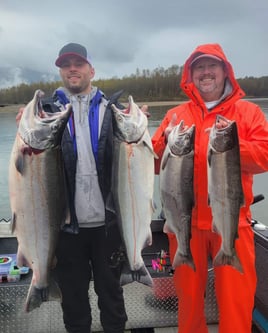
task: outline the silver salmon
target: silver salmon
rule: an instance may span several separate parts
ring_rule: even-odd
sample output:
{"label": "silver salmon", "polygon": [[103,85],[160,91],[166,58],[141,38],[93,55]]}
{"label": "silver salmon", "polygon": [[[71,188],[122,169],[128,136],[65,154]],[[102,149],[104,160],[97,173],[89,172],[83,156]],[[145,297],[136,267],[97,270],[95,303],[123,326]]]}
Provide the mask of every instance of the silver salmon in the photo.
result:
{"label": "silver salmon", "polygon": [[195,126],[187,127],[182,120],[178,125],[174,127],[168,137],[168,141],[162,158],[160,170],[160,197],[165,219],[164,232],[175,233],[178,244],[177,250],[172,263],[173,269],[183,264],[189,265],[195,271],[195,266],[190,248],[191,230],[192,209],[194,205],[193,179]]}
{"label": "silver salmon", "polygon": [[32,270],[32,280],[29,288],[25,306],[27,313],[40,306],[42,302],[54,299],[59,299],[61,296],[60,291],[50,274],[54,261],[55,248],[61,223],[70,223],[70,217],[65,194],[65,186],[63,165],[60,144],[63,132],[71,112],[70,105],[65,111],[57,113],[47,113],[42,109],[41,102],[42,93],[39,89],[35,94],[33,99],[24,109],[19,125],[10,158],[9,173],[9,181],[10,203],[12,215],[12,228],[18,240],[17,266],[29,266]]}
{"label": "silver salmon", "polygon": [[[242,273],[243,269],[235,249],[235,241],[238,237],[238,226],[240,209],[244,202],[244,198],[241,179],[240,158],[239,141],[236,121],[231,121],[217,114],[215,123],[210,131],[208,155],[208,182],[209,204],[211,207],[213,219],[212,226],[214,231],[218,232],[222,239],[221,248],[215,257],[213,262],[214,266],[227,265],[231,265]],[[225,128],[217,129],[216,123],[220,121],[224,121],[228,124]]]}
{"label": "silver salmon", "polygon": [[114,116],[115,133],[114,138],[113,184],[113,197],[122,237],[124,243],[128,263],[128,267],[124,268],[121,275],[121,285],[137,281],[146,285],[152,286],[152,279],[144,263],[142,256],[142,250],[152,244],[152,234],[150,226],[153,210],[154,170],[154,155],[150,135],[148,129],[148,121],[147,117],[134,102],[132,97],[129,95],[129,107],[125,110],[121,110],[112,105]]}

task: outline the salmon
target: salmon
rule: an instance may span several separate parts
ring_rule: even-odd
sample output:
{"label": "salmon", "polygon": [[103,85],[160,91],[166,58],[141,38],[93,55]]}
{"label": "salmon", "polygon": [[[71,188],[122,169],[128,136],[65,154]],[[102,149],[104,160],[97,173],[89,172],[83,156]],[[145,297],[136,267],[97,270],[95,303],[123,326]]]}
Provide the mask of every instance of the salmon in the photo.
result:
{"label": "salmon", "polygon": [[[215,232],[219,233],[222,239],[221,247],[219,251],[216,255],[213,261],[213,266],[230,265],[243,274],[243,269],[240,261],[237,255],[235,247],[235,241],[238,237],[238,226],[240,209],[244,203],[244,199],[241,176],[240,154],[238,132],[236,122],[217,115],[215,123],[210,131],[208,155],[208,202],[211,208],[213,218],[212,227]],[[225,128],[217,129],[216,123],[223,120],[227,125]]]}
{"label": "salmon", "polygon": [[152,241],[151,222],[153,210],[154,172],[154,154],[150,136],[148,129],[148,121],[147,117],[134,102],[130,95],[128,109],[122,110],[112,105],[115,131],[114,140],[113,181],[113,195],[116,213],[118,218],[121,234],[124,244],[127,259],[127,263],[124,268],[121,275],[121,285],[136,281],[152,287],[152,279],[150,274],[144,263],[142,256],[142,250],[146,247],[151,245]]}
{"label": "salmon", "polygon": [[191,229],[192,211],[194,204],[193,177],[194,159],[194,148],[195,128],[194,124],[190,127],[184,125],[183,119],[178,125],[174,127],[168,137],[168,141],[162,159],[160,169],[160,195],[165,221],[164,228],[164,232],[168,233],[172,233],[176,235],[178,246],[172,264],[173,269],[181,265],[186,264],[195,270],[195,266],[192,255],[190,246],[191,234]]}
{"label": "salmon", "polygon": [[69,208],[67,204],[65,186],[64,171],[60,144],[63,132],[72,110],[70,104],[65,111],[51,114],[44,112],[41,103],[42,91],[37,90],[33,99],[24,109],[18,128],[10,158],[9,169],[9,192],[12,217],[12,229],[18,240],[17,265],[30,267],[32,271],[32,278],[25,305],[25,311],[29,312],[38,307],[45,301],[61,298],[60,290],[51,276],[51,270],[55,262],[55,250],[61,224],[70,223],[70,217]]}

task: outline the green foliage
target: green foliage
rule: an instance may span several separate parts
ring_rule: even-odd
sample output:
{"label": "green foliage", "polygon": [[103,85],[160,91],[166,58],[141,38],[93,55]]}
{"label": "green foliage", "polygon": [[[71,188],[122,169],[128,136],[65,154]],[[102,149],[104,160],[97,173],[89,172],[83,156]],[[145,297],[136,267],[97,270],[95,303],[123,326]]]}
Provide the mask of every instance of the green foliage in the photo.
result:
{"label": "green foliage", "polygon": [[[136,73],[122,78],[115,78],[95,80],[93,84],[101,89],[108,97],[117,91],[123,89],[124,93],[121,100],[126,102],[128,95],[134,96],[135,101],[143,102],[156,101],[160,101],[185,100],[186,98],[180,87],[182,68],[176,65],[174,65],[166,69],[159,67],[151,71],[147,69],[141,70],[137,68]],[[62,85],[60,81],[55,82],[39,82],[28,85],[26,84],[21,84],[17,86],[0,90],[0,105],[9,104],[27,104],[32,98],[35,90],[40,89],[44,91],[46,96],[50,96],[56,88]],[[248,97],[268,97],[268,76],[258,78],[250,77],[246,77],[238,80],[241,87],[245,92]]]}
{"label": "green foliage", "polygon": [[94,85],[98,86],[108,96],[119,90],[123,89],[124,93],[122,98],[126,100],[128,95],[133,95],[136,101],[165,101],[177,99],[180,92],[179,84],[181,79],[181,71],[180,67],[175,65],[165,70],[165,69],[161,67],[157,68],[152,71],[146,70],[141,71],[137,69],[135,74],[121,78],[113,78],[106,80],[100,80],[94,81]]}
{"label": "green foliage", "polygon": [[268,76],[264,76],[259,78],[250,77],[246,77],[242,79],[238,79],[238,81],[241,87],[245,92],[247,97],[268,97]]}
{"label": "green foliage", "polygon": [[0,105],[9,104],[27,104],[33,97],[35,91],[39,89],[40,89],[45,92],[47,96],[51,95],[56,88],[60,85],[60,82],[47,83],[41,82],[37,82],[39,83],[34,83],[29,85],[24,83],[17,86],[5,89],[0,90]]}

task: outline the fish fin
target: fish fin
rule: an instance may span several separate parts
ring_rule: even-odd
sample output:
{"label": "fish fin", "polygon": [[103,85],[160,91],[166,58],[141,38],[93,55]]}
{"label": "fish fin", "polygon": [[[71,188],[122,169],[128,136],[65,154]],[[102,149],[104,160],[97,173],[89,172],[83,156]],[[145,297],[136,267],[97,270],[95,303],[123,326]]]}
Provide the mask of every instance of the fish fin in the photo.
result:
{"label": "fish fin", "polygon": [[216,232],[214,233],[219,234],[218,230],[215,223],[212,221],[212,229],[211,227],[212,232]]}
{"label": "fish fin", "polygon": [[20,249],[20,246],[18,246],[18,248],[16,258],[16,263],[18,267],[21,267],[25,266],[30,267],[26,259],[22,253]]}
{"label": "fish fin", "polygon": [[147,238],[146,243],[146,247],[149,246],[151,246],[153,241],[152,234],[151,230]]}
{"label": "fish fin", "polygon": [[210,149],[209,148],[207,157],[208,165],[210,168],[211,166],[211,162],[212,150]]}
{"label": "fish fin", "polygon": [[15,233],[16,223],[16,213],[14,212],[12,213],[11,224],[11,231],[13,235]]}
{"label": "fish fin", "polygon": [[54,278],[51,277],[50,279],[49,286],[49,295],[48,300],[51,301],[58,301],[62,299],[62,295],[59,287],[57,283]]}
{"label": "fish fin", "polygon": [[149,229],[147,235],[147,236],[143,244],[143,248],[142,246],[143,249],[147,247],[152,245],[153,240],[152,233],[151,229]]}
{"label": "fish fin", "polygon": [[225,265],[229,265],[233,267],[239,271],[242,275],[244,273],[243,268],[239,259],[235,251],[234,251],[233,255],[229,255],[225,254],[223,250],[221,248],[213,260],[213,266],[216,267]]}
{"label": "fish fin", "polygon": [[135,282],[135,281],[151,287],[153,286],[153,281],[151,276],[145,265],[143,265],[140,269],[136,271],[130,270],[130,269],[128,264],[125,264],[122,270],[120,278],[120,282],[121,286],[123,286],[130,283]]}
{"label": "fish fin", "polygon": [[37,288],[31,283],[28,293],[25,305],[25,310],[26,312],[30,312],[41,305],[43,301],[47,301],[48,299],[47,292],[48,294],[48,288],[39,289]]}
{"label": "fish fin", "polygon": [[196,268],[194,263],[193,258],[191,253],[187,255],[184,255],[180,253],[178,249],[177,250],[172,263],[172,268],[175,269],[175,268],[184,264],[189,266],[190,267],[195,271],[196,271]]}
{"label": "fish fin", "polygon": [[212,232],[214,232],[218,234],[220,234],[219,230],[217,229],[216,222],[215,224],[213,220],[212,222]]}
{"label": "fish fin", "polygon": [[155,201],[153,200],[151,200],[151,207],[153,212],[155,212],[157,209],[157,205]]}
{"label": "fish fin", "polygon": [[174,233],[170,228],[167,223],[168,222],[165,222],[163,228],[163,232],[166,233],[173,233],[174,235]]}
{"label": "fish fin", "polygon": [[115,214],[116,213],[115,208],[114,200],[111,191],[108,195],[106,202],[106,204],[105,208],[109,211]]}
{"label": "fish fin", "polygon": [[15,159],[15,166],[18,172],[22,175],[24,170],[24,164],[25,166],[24,159],[24,155],[21,153],[17,154],[17,155]]}
{"label": "fish fin", "polygon": [[25,305],[25,310],[26,312],[30,312],[36,308],[40,307],[43,302],[57,300],[61,300],[61,293],[59,288],[54,279],[50,279],[49,286],[44,288],[40,288],[40,289],[33,285],[32,281],[31,284],[29,288]]}
{"label": "fish fin", "polygon": [[158,155],[155,153],[152,147],[151,139],[149,135],[148,138],[150,140],[148,143],[147,137],[143,139],[143,140],[144,147],[145,145],[154,156],[155,159],[159,159]]}
{"label": "fish fin", "polygon": [[163,220],[166,221],[166,218],[165,213],[163,209],[164,208],[162,208],[159,214],[158,218]]}
{"label": "fish fin", "polygon": [[164,170],[169,158],[171,155],[169,152],[164,158],[163,157],[161,169]]}

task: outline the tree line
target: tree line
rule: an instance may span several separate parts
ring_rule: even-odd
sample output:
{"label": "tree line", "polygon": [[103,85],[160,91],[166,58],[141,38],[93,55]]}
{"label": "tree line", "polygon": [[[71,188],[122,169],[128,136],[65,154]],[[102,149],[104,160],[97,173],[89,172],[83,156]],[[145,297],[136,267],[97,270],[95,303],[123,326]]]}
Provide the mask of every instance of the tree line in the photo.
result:
{"label": "tree line", "polygon": [[[129,76],[125,76],[121,78],[114,77],[109,79],[104,79],[94,80],[93,84],[105,92],[107,97],[111,96],[115,91],[123,90],[122,102],[127,100],[128,94],[134,96],[135,101],[143,101],[147,102],[152,101],[162,101],[185,100],[186,97],[180,87],[181,76],[183,67],[174,65],[166,69],[162,67],[158,67],[153,70],[141,70],[137,69],[135,74]],[[38,82],[30,84],[23,83],[17,86],[0,90],[0,105],[11,104],[27,104],[32,98],[35,90],[40,89],[44,91],[46,96],[50,96],[56,88],[63,84],[59,81],[54,82]],[[245,92],[247,97],[268,97],[268,76],[258,77],[246,77],[238,79],[239,84]]]}

